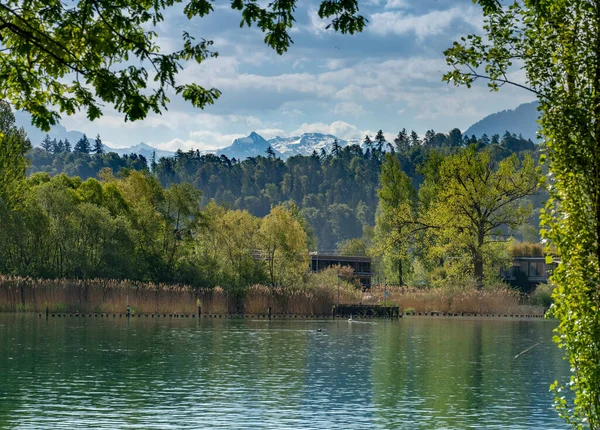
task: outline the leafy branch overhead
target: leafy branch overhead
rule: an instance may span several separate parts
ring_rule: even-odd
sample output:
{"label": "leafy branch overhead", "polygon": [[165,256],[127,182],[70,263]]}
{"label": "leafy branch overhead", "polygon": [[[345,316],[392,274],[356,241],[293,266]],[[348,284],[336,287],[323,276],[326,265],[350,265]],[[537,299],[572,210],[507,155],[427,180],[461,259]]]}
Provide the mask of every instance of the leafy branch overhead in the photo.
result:
{"label": "leafy branch overhead", "polygon": [[[183,3],[183,13],[189,20],[207,15],[214,12],[213,2],[205,0],[119,0],[83,0],[75,2],[63,2],[59,0],[10,0],[0,3],[0,96],[16,107],[31,112],[35,125],[45,130],[56,123],[62,113],[70,115],[81,109],[86,110],[88,119],[93,120],[101,116],[103,106],[109,105],[125,115],[125,120],[133,121],[145,118],[150,112],[159,113],[167,109],[170,94],[179,94],[194,106],[200,108],[213,103],[222,93],[216,88],[206,88],[198,83],[180,83],[176,77],[188,60],[198,64],[219,54],[213,49],[213,41],[193,37],[194,25],[190,23],[190,29],[183,31],[180,48],[168,53],[156,43],[159,36],[156,30],[163,19],[167,9]],[[295,0],[276,0],[265,6],[255,0],[231,0],[231,8],[241,12],[240,27],[256,25],[265,35],[264,42],[280,54],[284,53],[293,42],[289,34],[295,20],[294,15],[297,5]],[[367,19],[359,15],[358,0],[324,0],[320,7],[319,16],[330,21],[328,26],[339,32],[352,34],[363,29]]]}

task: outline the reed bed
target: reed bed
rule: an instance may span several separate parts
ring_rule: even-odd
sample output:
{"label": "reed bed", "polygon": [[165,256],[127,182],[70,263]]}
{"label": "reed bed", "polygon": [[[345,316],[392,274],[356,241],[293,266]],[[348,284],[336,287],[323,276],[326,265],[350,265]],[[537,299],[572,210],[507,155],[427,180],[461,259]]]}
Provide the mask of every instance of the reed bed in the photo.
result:
{"label": "reed bed", "polygon": [[[50,312],[73,313],[125,313],[128,303],[133,314],[172,313],[196,314],[199,305],[203,314],[235,314],[242,313],[259,315],[268,313],[270,307],[273,314],[331,315],[332,307],[337,300],[337,285],[329,279],[330,274],[322,275],[318,274],[302,287],[292,289],[272,288],[262,285],[254,285],[242,291],[232,291],[219,287],[203,289],[194,289],[186,285],[161,284],[99,279],[81,280],[57,279],[39,279],[24,277],[0,276],[0,311],[11,312],[44,312],[47,306]],[[340,289],[342,302],[357,302],[360,298],[360,293],[350,283],[342,282]]]}
{"label": "reed bed", "polygon": [[385,287],[380,285],[373,287],[363,295],[363,304],[380,304],[384,303],[398,305],[404,311],[409,310],[417,312],[465,313],[486,314],[535,315],[544,315],[545,308],[533,305],[529,297],[523,296],[517,291],[504,286],[497,286],[479,291],[474,288],[442,288],[420,289],[408,287],[387,287],[388,295],[387,301],[385,301]]}

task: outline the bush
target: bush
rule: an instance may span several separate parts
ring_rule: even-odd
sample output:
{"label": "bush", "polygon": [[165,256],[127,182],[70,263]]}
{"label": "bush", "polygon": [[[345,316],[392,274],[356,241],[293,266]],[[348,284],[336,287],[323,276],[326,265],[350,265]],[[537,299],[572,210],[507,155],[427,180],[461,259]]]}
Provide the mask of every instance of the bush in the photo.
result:
{"label": "bush", "polygon": [[549,308],[553,303],[552,293],[555,287],[553,284],[544,283],[538,284],[535,290],[531,296],[532,302],[535,305],[544,307]]}

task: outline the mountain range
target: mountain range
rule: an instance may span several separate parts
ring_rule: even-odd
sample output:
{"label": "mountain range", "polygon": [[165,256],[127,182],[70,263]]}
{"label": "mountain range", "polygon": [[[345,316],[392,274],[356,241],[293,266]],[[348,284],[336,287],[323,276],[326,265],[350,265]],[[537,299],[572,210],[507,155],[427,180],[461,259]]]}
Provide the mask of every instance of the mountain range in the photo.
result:
{"label": "mountain range", "polygon": [[[216,151],[216,155],[225,155],[229,158],[235,158],[239,160],[260,155],[265,156],[268,148],[271,147],[277,157],[284,159],[297,155],[311,155],[315,150],[318,154],[323,150],[330,154],[335,139],[341,147],[351,144],[362,144],[359,139],[344,140],[330,134],[314,133],[305,133],[299,136],[287,137],[278,136],[268,140],[253,131],[249,136],[237,139],[229,146]],[[473,135],[477,136],[498,134],[502,136],[507,130],[511,132],[536,141],[536,133],[538,129],[537,120],[539,116],[537,101],[520,105],[515,110],[506,110],[489,115],[469,127],[464,133],[469,136]],[[132,146],[121,148],[115,148],[105,145],[107,152],[115,152],[121,155],[134,153],[142,155],[150,159],[155,151],[157,158],[174,156],[175,152],[160,150],[142,142]],[[37,147],[47,134],[31,125],[31,116],[25,112],[15,111],[16,124],[24,128],[32,143]],[[67,138],[73,146],[83,136],[82,132],[73,130],[69,131],[60,124],[56,124],[48,133],[51,138],[59,140]],[[215,151],[200,151],[206,153]]]}

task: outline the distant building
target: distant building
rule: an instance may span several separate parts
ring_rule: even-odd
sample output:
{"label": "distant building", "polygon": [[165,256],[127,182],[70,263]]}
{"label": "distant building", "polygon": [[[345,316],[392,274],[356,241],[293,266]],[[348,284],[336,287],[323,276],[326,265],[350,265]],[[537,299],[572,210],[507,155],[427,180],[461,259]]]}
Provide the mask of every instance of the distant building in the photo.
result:
{"label": "distant building", "polygon": [[557,265],[559,261],[555,260],[550,264],[546,263],[545,257],[514,257],[512,267],[502,272],[502,278],[507,282],[514,286],[519,288],[524,292],[532,292],[537,284],[547,282],[552,271]]}
{"label": "distant building", "polygon": [[311,272],[319,272],[327,268],[338,265],[341,266],[350,266],[354,271],[354,275],[358,277],[363,287],[367,288],[371,287],[372,265],[371,257],[363,256],[345,256],[326,253],[310,252],[311,264]]}

